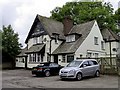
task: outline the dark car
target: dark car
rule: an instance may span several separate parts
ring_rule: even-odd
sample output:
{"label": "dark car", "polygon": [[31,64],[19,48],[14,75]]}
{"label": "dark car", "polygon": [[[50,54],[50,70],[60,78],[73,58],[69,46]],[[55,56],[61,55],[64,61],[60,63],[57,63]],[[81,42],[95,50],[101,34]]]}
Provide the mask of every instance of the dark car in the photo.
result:
{"label": "dark car", "polygon": [[32,68],[32,74],[38,76],[42,75],[43,77],[43,75],[49,77],[47,76],[58,74],[60,69],[62,68],[62,66],[56,63],[50,62],[42,62],[44,63],[40,63],[40,65],[36,65],[38,66]]}

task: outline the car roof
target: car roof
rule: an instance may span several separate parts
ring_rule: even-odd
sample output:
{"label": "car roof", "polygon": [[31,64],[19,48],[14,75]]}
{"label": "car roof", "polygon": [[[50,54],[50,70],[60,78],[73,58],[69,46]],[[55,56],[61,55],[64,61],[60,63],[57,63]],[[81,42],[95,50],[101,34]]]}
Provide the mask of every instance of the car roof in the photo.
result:
{"label": "car roof", "polygon": [[39,64],[48,64],[53,63],[55,62],[42,62]]}
{"label": "car roof", "polygon": [[94,61],[98,61],[95,59],[77,59],[73,61],[87,61],[91,60]]}

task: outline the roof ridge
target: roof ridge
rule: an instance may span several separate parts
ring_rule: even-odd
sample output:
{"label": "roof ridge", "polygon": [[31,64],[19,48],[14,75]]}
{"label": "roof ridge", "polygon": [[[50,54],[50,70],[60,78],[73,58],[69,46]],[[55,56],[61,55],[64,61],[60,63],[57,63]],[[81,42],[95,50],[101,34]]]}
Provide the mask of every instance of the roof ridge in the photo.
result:
{"label": "roof ridge", "polygon": [[59,23],[63,23],[61,22],[56,20],[49,17],[39,15],[39,14],[36,15],[39,17],[45,18]]}
{"label": "roof ridge", "polygon": [[[93,23],[93,24],[92,26],[94,25],[94,22],[97,20],[94,20],[90,21],[83,23],[75,25],[74,25],[68,34],[70,34],[73,30],[75,27],[87,24]],[[92,28],[92,27],[91,27],[91,28]]]}

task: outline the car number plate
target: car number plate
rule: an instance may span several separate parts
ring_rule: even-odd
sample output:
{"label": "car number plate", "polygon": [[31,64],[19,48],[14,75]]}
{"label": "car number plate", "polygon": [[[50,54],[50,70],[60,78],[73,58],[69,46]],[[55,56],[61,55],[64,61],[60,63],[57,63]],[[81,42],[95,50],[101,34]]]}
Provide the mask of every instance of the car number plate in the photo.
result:
{"label": "car number plate", "polygon": [[61,76],[68,76],[65,74],[61,74]]}

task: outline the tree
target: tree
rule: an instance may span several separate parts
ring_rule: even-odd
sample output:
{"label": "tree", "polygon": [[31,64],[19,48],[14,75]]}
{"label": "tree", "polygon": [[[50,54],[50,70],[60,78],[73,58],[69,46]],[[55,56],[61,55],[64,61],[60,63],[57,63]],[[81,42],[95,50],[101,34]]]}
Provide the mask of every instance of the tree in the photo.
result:
{"label": "tree", "polygon": [[[9,63],[10,60],[9,57],[12,58],[12,59],[16,58],[14,57],[19,54],[20,46],[22,45],[17,41],[19,40],[18,35],[17,33],[14,33],[14,31],[11,26],[12,25],[8,25],[8,27],[3,26],[3,31],[1,31],[2,37],[2,45],[3,57],[4,57],[7,55],[8,56],[10,56],[5,58],[8,58],[7,62],[8,61]],[[3,59],[3,63],[4,62],[4,58]]]}
{"label": "tree", "polygon": [[111,4],[109,3],[104,3],[104,4],[101,2],[82,2],[78,1],[76,2],[67,2],[65,5],[64,4],[62,8],[58,7],[57,7],[51,11],[51,15],[52,13],[51,18],[53,18],[54,19],[62,22],[62,20],[63,20],[65,16],[71,16],[72,20],[73,18],[74,24],[78,24],[93,20],[97,20],[99,26],[101,30],[105,28],[112,29],[114,31],[116,28],[115,24],[115,20],[113,18],[113,9]]}
{"label": "tree", "polygon": [[119,9],[115,11],[114,18],[116,23],[119,27],[117,30],[119,33],[120,31],[120,8],[117,8]]}

